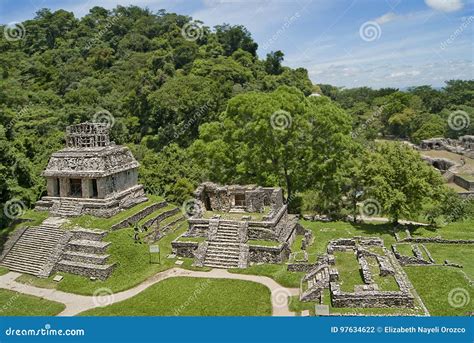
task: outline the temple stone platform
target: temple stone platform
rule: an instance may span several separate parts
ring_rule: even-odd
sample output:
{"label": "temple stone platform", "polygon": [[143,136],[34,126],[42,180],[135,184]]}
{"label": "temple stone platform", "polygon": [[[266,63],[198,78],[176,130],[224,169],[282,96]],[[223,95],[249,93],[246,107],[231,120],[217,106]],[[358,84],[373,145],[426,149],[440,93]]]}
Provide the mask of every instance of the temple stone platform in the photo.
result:
{"label": "temple stone platform", "polygon": [[66,148],[52,154],[47,167],[42,174],[47,180],[47,195],[43,197],[36,204],[35,209],[50,211],[53,215],[62,216],[77,216],[83,214],[88,214],[101,217],[110,217],[125,209],[147,200],[142,186],[138,184],[138,163],[127,147],[115,145],[109,138],[109,128],[106,124],[94,123],[83,123],[67,127],[66,136]]}

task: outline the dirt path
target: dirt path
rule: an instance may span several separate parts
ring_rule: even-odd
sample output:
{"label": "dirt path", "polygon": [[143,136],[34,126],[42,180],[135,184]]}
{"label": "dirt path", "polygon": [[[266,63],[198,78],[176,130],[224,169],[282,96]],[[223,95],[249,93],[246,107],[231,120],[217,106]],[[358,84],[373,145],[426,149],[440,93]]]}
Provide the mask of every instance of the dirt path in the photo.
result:
{"label": "dirt path", "polygon": [[135,287],[112,295],[110,291],[104,288],[97,289],[97,296],[85,296],[68,293],[52,289],[41,288],[30,285],[17,282],[14,280],[22,274],[14,272],[10,272],[0,277],[0,288],[6,289],[43,298],[49,300],[62,303],[66,306],[65,310],[60,313],[59,316],[73,316],[90,309],[101,306],[105,306],[128,299],[138,294],[149,287],[163,280],[174,277],[183,276],[201,278],[218,278],[251,281],[262,284],[270,289],[273,312],[273,316],[294,316],[294,312],[289,311],[288,304],[288,296],[299,295],[299,289],[295,288],[287,288],[283,287],[270,278],[263,276],[236,274],[230,273],[226,270],[218,269],[213,269],[208,272],[191,271],[178,268],[173,268],[156,274],[139,285]]}

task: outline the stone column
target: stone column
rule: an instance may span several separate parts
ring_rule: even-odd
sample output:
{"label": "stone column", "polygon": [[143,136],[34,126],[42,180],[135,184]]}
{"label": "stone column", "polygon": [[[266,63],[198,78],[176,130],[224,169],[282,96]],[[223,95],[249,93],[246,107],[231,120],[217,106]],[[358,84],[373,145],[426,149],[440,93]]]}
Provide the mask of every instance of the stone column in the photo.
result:
{"label": "stone column", "polygon": [[70,193],[70,183],[69,178],[60,177],[60,197],[68,197]]}
{"label": "stone column", "polygon": [[91,198],[92,194],[92,190],[91,188],[92,184],[90,179],[84,178],[81,180],[82,194],[82,198]]}
{"label": "stone column", "polygon": [[104,199],[105,198],[107,194],[106,187],[106,178],[104,177],[97,179],[97,188],[98,196],[96,196],[100,199]]}
{"label": "stone column", "polygon": [[56,196],[56,189],[55,191],[56,185],[56,178],[50,177],[48,177],[47,180],[47,192],[48,196],[52,196],[50,197]]}

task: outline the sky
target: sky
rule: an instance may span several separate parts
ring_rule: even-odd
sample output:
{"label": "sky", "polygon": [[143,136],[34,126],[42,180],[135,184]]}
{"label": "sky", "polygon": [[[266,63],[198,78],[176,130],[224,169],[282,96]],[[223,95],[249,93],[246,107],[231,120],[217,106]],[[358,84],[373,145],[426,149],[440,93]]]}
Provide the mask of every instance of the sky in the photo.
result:
{"label": "sky", "polygon": [[285,55],[284,65],[306,68],[313,83],[323,83],[347,87],[369,86],[374,88],[387,87],[403,88],[420,85],[443,86],[446,79],[474,79],[474,0],[173,0],[0,0],[0,23],[20,22],[34,17],[36,11],[41,8],[60,9],[71,11],[78,17],[84,16],[94,5],[111,9],[118,5],[135,5],[148,8],[153,11],[161,9],[191,16],[210,27],[223,23],[242,24],[251,32],[254,39],[259,45],[258,53],[263,59],[269,51],[282,50]]}

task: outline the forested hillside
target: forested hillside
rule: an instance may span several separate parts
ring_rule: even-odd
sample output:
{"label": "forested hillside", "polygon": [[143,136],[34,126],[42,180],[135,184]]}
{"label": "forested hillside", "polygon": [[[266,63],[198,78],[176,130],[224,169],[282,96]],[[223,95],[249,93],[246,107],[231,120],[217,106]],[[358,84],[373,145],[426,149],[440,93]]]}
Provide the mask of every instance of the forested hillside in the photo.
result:
{"label": "forested hillside", "polygon": [[[294,70],[281,66],[278,55],[263,62],[256,57],[257,44],[244,27],[224,25],[212,29],[196,24],[189,25],[191,18],[162,11],[155,14],[137,7],[119,7],[111,12],[97,6],[81,19],[66,11],[40,10],[34,19],[24,22],[24,39],[10,40],[2,34],[0,38],[0,146],[1,204],[13,197],[21,197],[29,206],[44,190],[44,184],[39,175],[52,152],[62,147],[63,133],[67,125],[84,121],[101,120],[113,124],[112,134],[116,143],[133,145],[139,159],[146,157],[144,174],[147,186],[155,185],[154,191],[162,193],[169,192],[163,185],[173,185],[179,176],[194,180],[205,171],[186,166],[186,157],[181,149],[190,145],[197,136],[199,125],[217,119],[231,97],[237,94],[254,90],[271,91],[282,85],[295,86],[307,95],[313,90],[305,69]],[[182,180],[177,186],[192,187],[188,182]]]}
{"label": "forested hillside", "polygon": [[381,136],[386,136],[403,139],[408,139],[416,143],[428,138],[441,137],[457,138],[463,135],[474,135],[474,102],[474,80],[449,80],[442,89],[436,89],[430,86],[411,87],[403,93],[397,89],[387,88],[376,90],[366,87],[347,89],[342,89],[329,85],[319,85],[322,93],[338,103],[354,118],[354,132],[361,131],[366,138],[371,139]]}
{"label": "forested hillside", "polygon": [[[69,12],[41,10],[33,20],[24,21],[23,39],[11,39],[6,35],[0,35],[0,200],[2,207],[10,199],[19,199],[28,207],[46,190],[41,174],[51,153],[62,148],[66,125],[87,121],[102,121],[110,124],[114,142],[129,145],[140,164],[140,179],[148,192],[166,196],[170,201],[183,202],[200,181],[252,183],[283,187],[290,198],[290,208],[299,211],[304,198],[305,208],[338,215],[351,210],[355,202],[361,200],[361,189],[369,189],[381,199],[382,207],[396,219],[401,215],[418,214],[424,196],[448,196],[438,177],[408,150],[393,146],[386,147],[384,153],[398,154],[419,173],[399,177],[413,186],[423,182],[425,194],[418,195],[419,188],[402,189],[398,183],[381,182],[388,170],[395,170],[394,162],[382,158],[381,152],[364,143],[383,134],[415,140],[442,135],[453,137],[474,132],[473,123],[455,132],[446,124],[453,109],[473,115],[473,81],[450,81],[442,92],[425,86],[405,92],[392,89],[373,90],[369,88],[343,90],[327,85],[313,86],[304,68],[293,69],[282,66],[284,54],[276,50],[260,60],[256,53],[258,45],[244,27],[224,24],[211,29],[189,17],[161,11],[156,13],[132,6],[109,11],[99,7],[92,8],[87,15],[79,19]],[[10,220],[2,213],[0,228]],[[327,96],[307,97],[315,91]],[[423,177],[431,178],[434,182],[429,187]],[[371,175],[374,179],[369,181],[364,175]],[[392,189],[400,194],[393,198]],[[379,107],[382,114],[374,116]]]}

